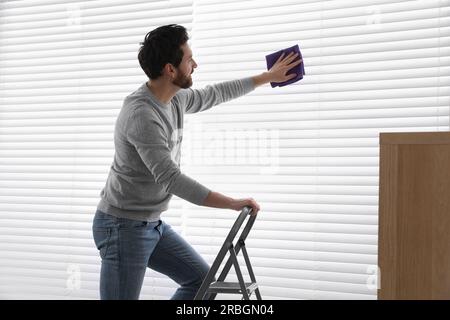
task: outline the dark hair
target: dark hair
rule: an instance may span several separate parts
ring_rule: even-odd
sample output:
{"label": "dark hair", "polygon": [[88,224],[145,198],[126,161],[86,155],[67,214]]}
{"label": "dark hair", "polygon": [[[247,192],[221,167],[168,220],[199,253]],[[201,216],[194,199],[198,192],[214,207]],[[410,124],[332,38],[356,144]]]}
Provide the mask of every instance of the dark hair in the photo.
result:
{"label": "dark hair", "polygon": [[171,63],[176,69],[180,64],[183,57],[183,52],[181,48],[188,40],[188,35],[186,29],[182,26],[174,24],[161,26],[146,34],[144,42],[139,43],[141,46],[138,55],[138,59],[141,67],[147,76],[151,79],[155,79],[162,75],[162,70],[167,63]]}

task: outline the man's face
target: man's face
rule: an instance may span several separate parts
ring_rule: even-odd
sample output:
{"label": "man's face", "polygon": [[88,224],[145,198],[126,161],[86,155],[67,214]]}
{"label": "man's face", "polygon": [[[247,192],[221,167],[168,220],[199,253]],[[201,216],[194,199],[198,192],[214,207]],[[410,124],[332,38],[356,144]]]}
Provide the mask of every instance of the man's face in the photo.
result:
{"label": "man's face", "polygon": [[181,46],[184,54],[183,58],[177,70],[177,74],[175,78],[172,82],[173,84],[179,86],[180,88],[187,89],[193,85],[191,73],[192,74],[197,65],[193,58],[193,54],[192,51],[187,43]]}

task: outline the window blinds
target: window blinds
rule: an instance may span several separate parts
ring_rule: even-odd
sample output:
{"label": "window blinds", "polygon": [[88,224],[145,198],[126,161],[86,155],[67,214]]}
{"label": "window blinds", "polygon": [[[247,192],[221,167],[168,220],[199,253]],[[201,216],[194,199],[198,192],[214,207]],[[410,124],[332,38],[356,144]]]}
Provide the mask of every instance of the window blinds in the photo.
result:
{"label": "window blinds", "polygon": [[[42,1],[2,1],[0,7],[0,296],[4,299],[97,299],[100,261],[91,236],[91,221],[113,157],[113,129],[123,98],[147,80],[137,61],[138,45],[147,32],[162,24],[180,23],[189,29],[191,49],[199,66],[193,74],[195,88],[222,81],[255,75],[265,70],[264,55],[299,43],[305,63],[306,77],[298,83],[282,88],[260,87],[248,95],[198,114],[186,115],[181,167],[184,172],[212,189],[233,197],[255,197],[262,209],[247,240],[248,251],[264,299],[376,299],[378,172],[378,132],[411,131],[443,131],[449,129],[450,81],[450,1],[282,1],[107,1]],[[174,197],[170,209],[163,215],[211,264],[238,212],[196,206]],[[177,286],[169,279],[148,269],[140,299],[167,299]]]}
{"label": "window blinds", "polygon": [[[163,24],[178,23],[192,29],[192,1],[34,1],[0,1],[0,216],[0,299],[98,299],[100,260],[92,239],[91,222],[112,161],[114,152],[113,137],[114,124],[123,102],[123,98],[147,80],[137,61],[138,45],[149,31]],[[149,270],[141,294],[141,299],[165,299],[177,288],[171,280]],[[175,199],[165,217],[176,229],[181,224],[179,200]]]}
{"label": "window blinds", "polygon": [[[261,211],[246,243],[263,298],[284,299],[376,299],[378,183],[378,139],[380,132],[407,131],[448,131],[449,121],[450,22],[448,1],[204,1],[194,1],[192,50],[199,66],[194,74],[197,86],[258,73],[265,69],[265,55],[298,43],[304,59],[306,75],[299,83],[280,88],[261,87],[247,96],[187,118],[191,142],[184,146],[188,171],[214,189],[238,197],[252,196],[261,203]],[[211,263],[235,216],[226,211],[193,210],[186,221],[186,233],[189,240],[197,245],[203,254],[208,254]]]}

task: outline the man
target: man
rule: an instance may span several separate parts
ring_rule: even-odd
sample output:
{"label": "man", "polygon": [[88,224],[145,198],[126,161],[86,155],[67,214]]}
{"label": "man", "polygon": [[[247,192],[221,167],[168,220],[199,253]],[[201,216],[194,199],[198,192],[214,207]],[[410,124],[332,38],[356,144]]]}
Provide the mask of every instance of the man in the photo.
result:
{"label": "man", "polygon": [[204,111],[216,105],[249,93],[258,86],[272,81],[281,82],[291,79],[296,74],[286,76],[286,72],[302,61],[294,55],[280,58],[269,71],[256,76],[211,85],[199,90],[190,89],[192,82],[191,74],[197,66],[188,43],[188,36],[185,28],[178,25],[166,25],[147,33],[138,55],[140,65],[150,80],[126,97],[116,122],[114,135],[115,155],[93,222],[93,236],[101,257],[100,294],[101,299],[138,299],[147,267],[167,275],[180,285],[171,299],[193,299],[209,269],[208,265],[194,249],[166,223],[160,219],[161,212],[167,210],[169,201],[174,194],[192,203],[203,206],[236,210],[251,206],[254,215],[261,209],[253,198],[234,199],[211,190],[181,172],[179,166],[180,160],[179,149],[182,138],[183,114]]}

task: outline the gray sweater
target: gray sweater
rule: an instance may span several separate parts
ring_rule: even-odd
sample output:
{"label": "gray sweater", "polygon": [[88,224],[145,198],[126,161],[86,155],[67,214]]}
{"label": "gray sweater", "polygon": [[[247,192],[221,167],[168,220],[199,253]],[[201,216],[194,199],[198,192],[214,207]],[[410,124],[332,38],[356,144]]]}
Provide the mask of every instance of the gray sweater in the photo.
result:
{"label": "gray sweater", "polygon": [[123,105],[116,121],[114,135],[115,152],[113,161],[104,187],[100,194],[101,199],[96,209],[115,216],[136,220],[153,221],[158,220],[162,212],[168,209],[168,204],[173,194],[194,204],[202,205],[210,190],[198,182],[184,174],[180,170],[180,145],[182,141],[183,117],[185,113],[194,113],[207,110],[216,105],[244,95],[255,89],[252,77],[209,85],[201,89],[180,89],[168,104],[161,103],[147,87],[145,83],[124,99]]}

